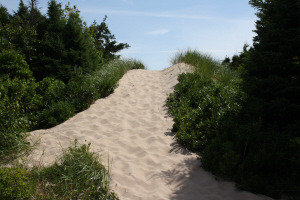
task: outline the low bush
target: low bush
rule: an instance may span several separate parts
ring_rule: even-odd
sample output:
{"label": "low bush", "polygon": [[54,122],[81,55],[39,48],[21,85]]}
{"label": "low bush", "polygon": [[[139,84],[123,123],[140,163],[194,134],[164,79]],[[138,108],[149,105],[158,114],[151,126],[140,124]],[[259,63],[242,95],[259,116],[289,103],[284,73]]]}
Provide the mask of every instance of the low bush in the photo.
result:
{"label": "low bush", "polygon": [[242,99],[242,93],[239,93],[236,85],[229,85],[225,86],[218,82],[215,82],[210,79],[203,78],[199,72],[182,74],[178,77],[179,84],[176,85],[173,93],[168,96],[167,100],[167,104],[170,109],[170,113],[174,116],[174,120],[173,131],[177,132],[176,137],[178,141],[192,151],[202,151],[210,141],[218,135],[218,128],[224,116],[229,113],[237,113],[240,108],[239,99]]}
{"label": "low bush", "polygon": [[37,86],[28,65],[24,59],[17,51],[11,50],[3,50],[0,54],[0,126],[0,159],[8,159],[9,157],[17,154],[23,150],[28,149],[28,142],[25,140],[27,136],[26,131],[36,122],[31,120],[34,115],[31,111],[35,108],[39,98],[35,91]]}
{"label": "low bush", "polygon": [[23,168],[19,166],[20,167],[12,168],[0,168],[0,198],[3,199],[29,199],[35,194],[37,185],[37,180],[33,179],[32,178],[32,172],[25,168]]}

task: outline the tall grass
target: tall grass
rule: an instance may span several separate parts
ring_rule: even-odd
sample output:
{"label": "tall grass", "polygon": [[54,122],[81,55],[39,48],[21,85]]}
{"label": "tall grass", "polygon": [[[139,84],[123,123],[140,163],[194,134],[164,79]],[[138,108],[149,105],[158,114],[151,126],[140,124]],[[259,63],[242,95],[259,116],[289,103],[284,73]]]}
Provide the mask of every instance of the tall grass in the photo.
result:
{"label": "tall grass", "polygon": [[208,54],[205,54],[200,52],[196,50],[187,49],[187,50],[178,51],[171,59],[170,61],[172,65],[179,63],[186,63],[191,65],[194,66],[196,71],[204,78],[212,79],[212,80],[216,81],[220,81],[224,83],[228,83],[234,80],[238,77],[237,73],[231,70],[227,67],[212,57]]}
{"label": "tall grass", "polygon": [[104,65],[100,70],[96,71],[89,77],[88,78],[91,83],[93,88],[97,89],[99,91],[100,95],[99,97],[104,97],[108,95],[113,92],[113,90],[117,87],[117,83],[123,76],[127,71],[134,69],[146,69],[146,68],[142,62],[138,60],[130,58],[122,58],[124,59],[120,59],[114,60]]}
{"label": "tall grass", "polygon": [[46,167],[36,166],[30,168],[25,164],[15,163],[9,168],[1,166],[0,171],[0,198],[3,199],[90,199],[113,200],[117,200],[118,198],[117,194],[110,190],[109,186],[110,178],[110,168],[106,169],[100,156],[90,150],[90,144],[79,144],[76,139],[73,144],[68,148],[62,150],[62,154],[58,157],[54,164]]}
{"label": "tall grass", "polygon": [[186,63],[191,65],[195,67],[195,68],[203,77],[208,78],[213,78],[215,75],[216,70],[219,64],[218,62],[213,59],[207,54],[200,53],[199,51],[195,50],[188,49],[186,50],[178,51],[171,60],[172,65],[179,63]]}

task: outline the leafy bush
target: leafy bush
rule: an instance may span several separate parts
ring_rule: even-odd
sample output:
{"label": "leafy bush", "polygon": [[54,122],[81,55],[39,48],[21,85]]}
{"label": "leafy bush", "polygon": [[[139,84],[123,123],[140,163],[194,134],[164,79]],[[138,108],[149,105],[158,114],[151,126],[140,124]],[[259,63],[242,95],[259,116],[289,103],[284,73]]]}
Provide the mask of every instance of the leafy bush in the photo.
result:
{"label": "leafy bush", "polygon": [[27,64],[23,57],[17,51],[11,50],[3,51],[0,54],[0,130],[0,158],[6,157],[12,153],[16,153],[25,148],[28,144],[25,139],[27,136],[26,131],[30,129],[31,125],[36,122],[31,120],[34,119],[34,115],[31,111],[35,109],[40,98],[35,91],[37,85],[34,80]]}
{"label": "leafy bush", "polygon": [[[276,198],[278,198],[283,194],[299,197],[300,159],[300,137],[299,121],[295,117],[285,126],[280,125],[286,121],[269,123],[264,115],[266,103],[262,100],[246,93],[242,84],[244,80],[240,79],[237,73],[228,69],[227,64],[223,65],[218,65],[214,67],[214,73],[203,73],[203,70],[196,68],[194,73],[186,74],[181,74],[178,78],[179,83],[175,87],[174,92],[167,97],[167,104],[170,108],[170,112],[174,117],[174,122],[173,131],[177,131],[176,136],[177,140],[187,148],[197,152],[201,152],[200,160],[203,168],[212,172],[218,177],[232,180],[237,182],[236,186],[240,189],[263,194]],[[282,103],[286,104],[286,102],[274,102],[274,108]],[[186,61],[184,55],[180,60],[189,63],[189,60]],[[271,112],[286,112],[278,109]],[[201,56],[194,56],[193,59],[197,58],[201,58]],[[266,122],[270,124],[266,127]],[[245,74],[244,69],[240,68]],[[297,110],[296,105],[293,109]],[[207,75],[214,74],[210,77]]]}
{"label": "leafy bush", "polygon": [[12,78],[27,79],[33,79],[32,74],[32,73],[29,69],[29,67],[25,60],[23,56],[22,56],[16,51],[11,49],[9,50],[2,50],[2,52],[0,54],[1,69],[0,73],[0,77],[7,78],[5,79],[9,78],[14,79]]}
{"label": "leafy bush", "polygon": [[39,127],[48,128],[50,128],[59,124],[74,116],[75,114],[75,109],[73,105],[68,102],[64,101],[61,101],[52,103],[49,108],[45,108],[40,114],[38,124],[39,122]]}
{"label": "leafy bush", "polygon": [[17,79],[12,80],[8,79],[4,81],[0,79],[0,135],[1,133],[0,142],[0,156],[1,158],[5,157],[22,149],[28,144],[25,139],[27,137],[26,130],[28,130],[31,124],[31,121],[29,121],[26,111],[30,108],[28,104],[31,103],[24,100],[30,100],[28,97],[32,91],[32,87],[25,82],[21,80]]}
{"label": "leafy bush", "polygon": [[27,199],[31,198],[36,191],[37,181],[37,180],[32,179],[31,172],[21,167],[16,167],[18,168],[0,168],[0,198],[3,199]]}
{"label": "leafy bush", "polygon": [[179,84],[176,85],[173,94],[168,95],[167,104],[170,108],[170,112],[174,117],[173,131],[178,131],[176,135],[177,141],[191,150],[196,151],[201,151],[212,139],[216,137],[220,123],[226,113],[235,113],[239,111],[240,107],[238,102],[240,97],[242,99],[242,94],[238,92],[236,85],[229,85],[225,86],[210,79],[204,79],[198,71],[194,73],[182,74],[178,77]]}

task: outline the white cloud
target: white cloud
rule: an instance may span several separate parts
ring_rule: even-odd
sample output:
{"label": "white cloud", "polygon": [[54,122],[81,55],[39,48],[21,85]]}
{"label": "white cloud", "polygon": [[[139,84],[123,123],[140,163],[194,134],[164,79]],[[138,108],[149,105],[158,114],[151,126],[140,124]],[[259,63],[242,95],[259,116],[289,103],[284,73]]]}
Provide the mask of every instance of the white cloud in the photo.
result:
{"label": "white cloud", "polygon": [[158,35],[161,35],[166,33],[170,31],[167,29],[160,29],[158,30],[151,31],[146,33],[150,35],[156,35],[154,36]]}

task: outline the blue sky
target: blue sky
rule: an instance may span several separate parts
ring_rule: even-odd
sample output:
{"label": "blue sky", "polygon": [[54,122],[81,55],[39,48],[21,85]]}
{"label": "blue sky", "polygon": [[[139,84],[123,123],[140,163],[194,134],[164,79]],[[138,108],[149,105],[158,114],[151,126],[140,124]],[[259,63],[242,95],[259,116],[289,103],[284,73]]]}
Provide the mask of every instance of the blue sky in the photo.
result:
{"label": "blue sky", "polygon": [[[90,25],[95,19],[99,25],[107,14],[107,24],[112,33],[116,36],[116,41],[121,42],[128,43],[131,47],[119,53],[123,56],[139,59],[151,70],[160,70],[171,66],[170,59],[178,50],[183,50],[189,48],[198,50],[204,53],[210,54],[214,58],[218,60],[223,60],[226,55],[230,57],[235,54],[241,51],[244,43],[252,44],[252,39],[255,35],[254,31],[256,18],[254,9],[248,4],[248,0],[142,0],[69,0],[71,5],[76,5],[81,12],[81,17]],[[19,0],[0,0],[0,2],[8,9],[10,13],[18,8]],[[38,6],[44,15],[47,11],[47,4],[48,0],[39,0]],[[68,0],[58,0],[64,5],[68,3]],[[26,4],[28,0],[23,0]]]}

